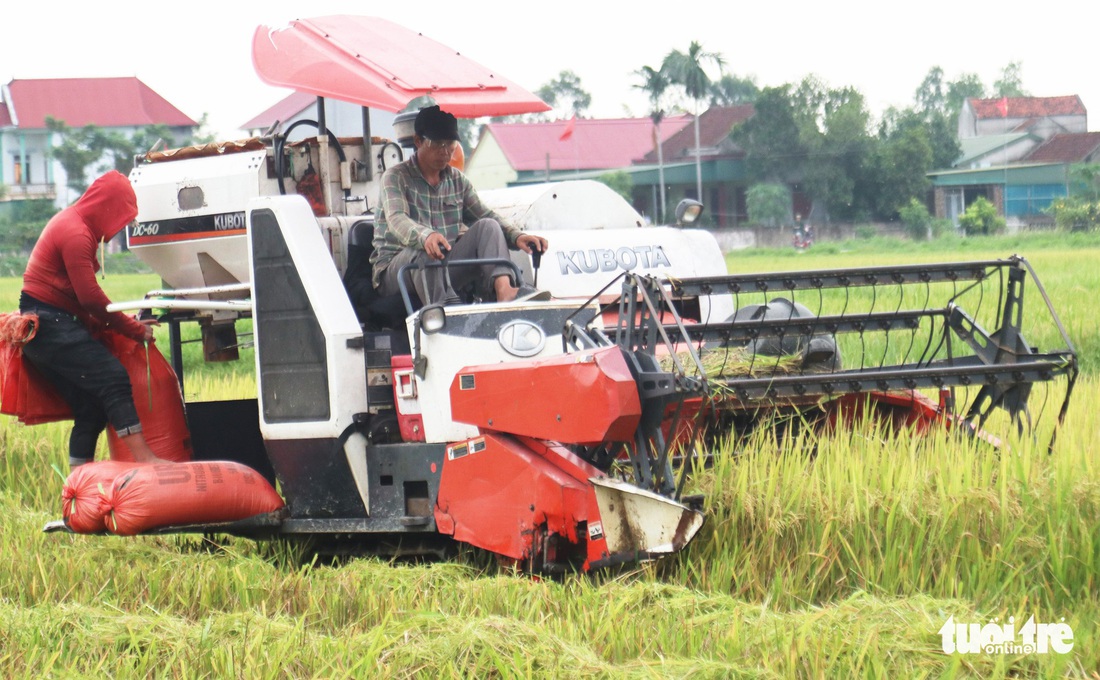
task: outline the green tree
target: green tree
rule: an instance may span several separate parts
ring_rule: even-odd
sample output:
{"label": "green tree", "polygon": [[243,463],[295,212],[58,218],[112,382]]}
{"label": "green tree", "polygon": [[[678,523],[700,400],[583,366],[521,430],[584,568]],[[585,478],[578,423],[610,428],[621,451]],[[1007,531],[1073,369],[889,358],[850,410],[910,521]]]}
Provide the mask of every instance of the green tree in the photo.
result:
{"label": "green tree", "polygon": [[[951,167],[960,154],[957,131],[959,113],[970,86],[944,82],[942,68],[933,66],[914,94],[915,107],[901,111],[890,109],[884,116],[884,136],[911,126],[921,127],[932,150],[932,163],[928,169]],[[976,85],[981,89],[980,80]]]}
{"label": "green tree", "polygon": [[993,83],[993,91],[996,96],[1003,97],[1026,97],[1031,95],[1023,88],[1022,81],[1022,66],[1021,62],[1011,62],[1002,69],[1000,78]]}
{"label": "green tree", "polygon": [[947,115],[949,120],[957,122],[959,114],[966,100],[972,98],[986,98],[986,88],[978,76],[972,73],[964,73],[957,79],[948,83],[946,98]]}
{"label": "green tree", "polygon": [[633,74],[641,78],[641,82],[634,85],[634,89],[639,89],[645,92],[648,98],[650,107],[650,117],[653,122],[656,136],[655,145],[658,157],[659,205],[660,214],[657,221],[661,224],[665,222],[667,214],[666,197],[666,185],[664,173],[662,138],[660,131],[660,127],[665,115],[665,100],[670,84],[668,77],[663,71],[649,66],[644,66]]}
{"label": "green tree", "polygon": [[[894,111],[885,117],[879,131],[878,138],[869,162],[869,176],[872,211],[878,219],[894,219],[899,209],[913,199],[919,199],[925,196],[930,186],[927,173],[937,166],[931,138],[932,132],[923,115],[911,109],[901,112]],[[939,114],[932,114],[940,121]],[[950,159],[957,156],[957,151]]]}
{"label": "green tree", "polygon": [[0,219],[0,251],[12,251],[29,252],[33,247],[46,223],[56,212],[56,208],[52,200],[45,199],[12,202],[9,214]]}
{"label": "green tree", "polygon": [[80,195],[88,188],[87,168],[93,163],[101,159],[111,144],[111,139],[96,125],[87,125],[79,129],[71,129],[62,121],[46,116],[47,129],[58,136],[58,143],[50,149],[49,154],[60,163],[66,174],[66,186]]}
{"label": "green tree", "polygon": [[628,202],[632,202],[633,192],[633,183],[631,175],[623,169],[604,173],[597,177],[597,181],[601,182],[613,190],[621,196]]}
{"label": "green tree", "polygon": [[710,98],[710,105],[715,106],[730,106],[751,103],[755,100],[760,91],[753,77],[742,78],[733,74],[723,73],[717,80],[712,83]]}
{"label": "green tree", "polygon": [[206,144],[218,141],[215,133],[210,127],[209,118],[209,114],[204,112],[198,122],[199,124],[197,128],[189,141],[185,142],[187,144]]}
{"label": "green tree", "polygon": [[721,73],[724,69],[725,61],[720,53],[706,51],[698,41],[692,41],[687,51],[671,50],[663,60],[661,69],[672,83],[682,88],[684,93],[693,103],[695,148],[696,181],[697,199],[703,200],[699,129],[700,103],[704,102],[712,88],[712,80],[705,68],[712,64]]}
{"label": "green tree", "polygon": [[786,185],[775,183],[761,183],[752,185],[746,192],[746,207],[750,222],[772,227],[777,227],[788,221],[792,213],[792,199],[790,190]]}
{"label": "green tree", "polygon": [[867,196],[865,171],[874,143],[869,134],[870,115],[866,108],[862,94],[852,87],[831,88],[815,78],[810,77],[804,80],[796,92],[796,119],[801,121],[799,126],[802,142],[808,153],[803,166],[803,186],[814,199],[823,201],[831,216],[849,219],[870,209],[870,200]]}
{"label": "green tree", "polygon": [[592,100],[591,94],[583,88],[579,77],[572,70],[564,70],[559,73],[558,77],[539,88],[536,94],[546,103],[560,112],[559,118],[578,117],[583,117],[590,105]]}
{"label": "green tree", "polygon": [[[168,126],[161,124],[146,126],[128,135],[116,130],[106,130],[94,125],[87,125],[79,129],[72,129],[62,121],[47,116],[47,128],[57,135],[58,143],[51,148],[50,155],[60,163],[66,174],[68,187],[78,193],[83,193],[89,184],[87,176],[89,169],[99,174],[111,168],[127,175],[133,168],[135,157],[148,151],[158,144],[171,148],[177,144]],[[190,138],[179,141],[182,145],[191,143]]]}
{"label": "green tree", "polygon": [[984,197],[978,197],[965,211],[959,218],[959,225],[967,235],[989,235],[997,233],[1003,230],[1005,226],[1005,219],[998,214],[994,205]]}
{"label": "green tree", "polygon": [[914,94],[914,98],[917,110],[926,113],[947,111],[947,100],[945,88],[943,68],[934,65],[926,75]]}
{"label": "green tree", "polygon": [[750,176],[758,182],[791,182],[797,178],[807,153],[802,141],[789,84],[778,87],[764,87],[754,103],[755,115],[731,131],[731,137],[745,152],[747,169]]}

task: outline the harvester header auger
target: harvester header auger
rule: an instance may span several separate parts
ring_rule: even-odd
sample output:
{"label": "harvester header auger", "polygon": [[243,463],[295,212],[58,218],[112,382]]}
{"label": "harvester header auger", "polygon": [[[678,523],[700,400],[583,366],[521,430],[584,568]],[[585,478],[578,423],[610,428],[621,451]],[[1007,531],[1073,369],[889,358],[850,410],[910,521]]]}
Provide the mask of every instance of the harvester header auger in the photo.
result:
{"label": "harvester header auger", "polygon": [[[1033,428],[1035,416],[1046,408],[1062,422],[1078,371],[1075,351],[1037,276],[1023,257],[998,260],[682,278],[663,278],[624,274],[616,326],[585,324],[583,314],[567,322],[568,340],[577,349],[615,344],[631,357],[643,391],[664,394],[646,428],[656,445],[650,456],[661,468],[667,459],[669,423],[657,428],[656,415],[709,414],[728,428],[752,425],[765,413],[820,413],[830,422],[872,409],[900,424],[921,424],[930,421],[963,422],[976,433],[1001,411],[1018,430]],[[682,318],[677,300],[712,295],[732,295],[737,312],[730,319],[694,321]],[[1029,286],[1044,302],[1038,314],[1024,314],[1025,291]],[[1041,383],[1060,383],[1060,389],[1036,397],[1033,387]],[[1040,349],[1033,340],[1055,344],[1056,349]]]}

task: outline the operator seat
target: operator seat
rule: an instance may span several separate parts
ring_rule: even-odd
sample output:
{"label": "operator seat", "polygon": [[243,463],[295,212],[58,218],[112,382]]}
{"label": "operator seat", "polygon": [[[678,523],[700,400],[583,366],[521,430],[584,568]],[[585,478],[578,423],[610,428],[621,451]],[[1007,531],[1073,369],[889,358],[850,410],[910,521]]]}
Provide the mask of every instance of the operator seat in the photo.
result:
{"label": "operator seat", "polygon": [[[403,332],[406,310],[400,293],[383,296],[374,287],[372,281],[373,270],[370,260],[373,250],[374,222],[370,219],[364,219],[354,223],[350,228],[348,234],[348,263],[343,279],[344,285],[359,321],[366,330],[394,329]],[[414,308],[419,308],[421,304],[414,291],[409,291]]]}

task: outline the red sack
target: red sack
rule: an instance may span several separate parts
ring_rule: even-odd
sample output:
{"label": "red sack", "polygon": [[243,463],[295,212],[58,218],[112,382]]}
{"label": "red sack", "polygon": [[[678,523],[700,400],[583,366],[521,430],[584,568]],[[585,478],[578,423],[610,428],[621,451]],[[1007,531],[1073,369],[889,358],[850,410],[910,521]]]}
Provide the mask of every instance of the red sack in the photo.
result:
{"label": "red sack", "polygon": [[37,330],[37,316],[33,314],[8,313],[0,315],[0,413],[17,416],[21,422],[29,425],[71,419],[71,409],[52,385],[23,357],[22,348],[34,335]]}
{"label": "red sack", "polygon": [[[191,441],[178,380],[171,366],[153,342],[147,345],[117,333],[105,332],[100,340],[119,360],[129,374],[134,402],[142,427],[144,439],[157,457],[175,462],[190,461],[193,456]],[[108,426],[108,444],[111,460],[134,461],[133,456],[112,427]]]}
{"label": "red sack", "polygon": [[63,520],[72,531],[79,533],[97,533],[105,530],[105,518],[108,511],[107,496],[111,489],[114,481],[119,475],[134,468],[135,463],[108,461],[97,461],[78,466],[71,471],[62,488]]}
{"label": "red sack", "polygon": [[158,527],[232,521],[274,511],[284,506],[283,500],[262,475],[245,465],[228,461],[197,461],[173,464],[138,465],[116,478],[107,501],[106,527],[112,534],[133,535]]}
{"label": "red sack", "polygon": [[22,422],[29,424],[72,418],[69,408],[52,387],[22,356],[22,347],[33,338],[37,330],[38,315],[15,313],[0,314],[0,413],[17,416]]}

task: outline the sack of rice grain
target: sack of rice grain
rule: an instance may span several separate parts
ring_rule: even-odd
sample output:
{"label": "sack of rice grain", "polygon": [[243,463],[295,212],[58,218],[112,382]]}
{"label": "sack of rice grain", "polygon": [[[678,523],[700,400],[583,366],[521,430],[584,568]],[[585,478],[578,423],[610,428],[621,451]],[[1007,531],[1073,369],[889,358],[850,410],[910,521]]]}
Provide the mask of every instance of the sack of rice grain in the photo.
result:
{"label": "sack of rice grain", "polygon": [[264,477],[248,466],[230,461],[194,461],[181,463],[136,466],[115,479],[107,501],[106,527],[112,534],[132,535],[160,527],[233,521],[275,511],[284,506],[283,500]]}
{"label": "sack of rice grain", "polygon": [[116,478],[121,474],[134,468],[138,463],[111,461],[96,461],[75,467],[70,473],[62,487],[63,520],[72,531],[79,533],[96,533],[105,531],[105,517],[108,511],[107,496]]}
{"label": "sack of rice grain", "polygon": [[[116,333],[105,332],[101,340],[120,361],[129,374],[135,407],[140,420],[145,441],[157,457],[176,462],[192,460],[192,447],[178,378],[168,362],[154,344],[144,344]],[[111,460],[134,461],[132,454],[110,425],[107,432]]]}

